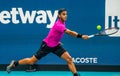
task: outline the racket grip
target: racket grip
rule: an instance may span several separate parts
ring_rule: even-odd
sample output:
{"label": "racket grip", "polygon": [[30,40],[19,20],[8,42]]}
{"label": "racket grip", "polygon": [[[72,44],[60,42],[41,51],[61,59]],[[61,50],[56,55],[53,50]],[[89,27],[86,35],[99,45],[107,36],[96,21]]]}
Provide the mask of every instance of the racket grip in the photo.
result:
{"label": "racket grip", "polygon": [[89,35],[88,38],[91,38],[95,36],[96,35]]}

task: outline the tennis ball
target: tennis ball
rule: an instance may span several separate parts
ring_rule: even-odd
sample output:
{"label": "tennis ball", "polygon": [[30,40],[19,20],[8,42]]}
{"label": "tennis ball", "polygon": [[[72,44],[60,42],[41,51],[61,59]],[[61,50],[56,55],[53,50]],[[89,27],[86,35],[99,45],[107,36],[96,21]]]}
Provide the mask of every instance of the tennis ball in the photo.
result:
{"label": "tennis ball", "polygon": [[97,25],[96,29],[97,27],[97,30],[101,30],[102,26],[101,28],[101,25]]}

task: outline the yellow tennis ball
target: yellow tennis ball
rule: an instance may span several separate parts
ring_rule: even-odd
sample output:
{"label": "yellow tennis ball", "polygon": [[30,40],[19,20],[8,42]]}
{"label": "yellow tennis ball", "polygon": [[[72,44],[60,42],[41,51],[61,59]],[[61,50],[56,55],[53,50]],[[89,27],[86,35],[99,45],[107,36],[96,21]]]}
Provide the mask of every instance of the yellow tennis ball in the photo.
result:
{"label": "yellow tennis ball", "polygon": [[102,26],[101,28],[101,25],[97,25],[96,29],[97,27],[97,30],[101,30]]}

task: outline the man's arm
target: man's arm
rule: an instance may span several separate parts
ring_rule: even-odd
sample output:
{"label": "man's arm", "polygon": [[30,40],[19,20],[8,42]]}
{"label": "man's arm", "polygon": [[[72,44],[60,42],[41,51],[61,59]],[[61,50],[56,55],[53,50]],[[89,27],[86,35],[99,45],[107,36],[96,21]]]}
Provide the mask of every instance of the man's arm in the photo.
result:
{"label": "man's arm", "polygon": [[83,35],[78,33],[74,31],[72,31],[68,29],[67,30],[66,28],[65,33],[77,38],[79,38],[88,39],[88,35]]}

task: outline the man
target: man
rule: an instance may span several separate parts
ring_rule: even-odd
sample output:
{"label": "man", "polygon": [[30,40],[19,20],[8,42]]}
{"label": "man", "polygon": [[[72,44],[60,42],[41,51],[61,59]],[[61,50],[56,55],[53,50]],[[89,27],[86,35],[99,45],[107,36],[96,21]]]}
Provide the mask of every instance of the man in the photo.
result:
{"label": "man", "polygon": [[44,39],[43,40],[43,41],[40,48],[31,58],[27,58],[19,60],[20,61],[14,61],[14,60],[9,64],[11,65],[7,66],[6,70],[9,74],[11,70],[12,69],[17,66],[20,65],[28,64],[32,65],[42,58],[43,57],[50,53],[51,52],[55,54],[66,61],[70,70],[73,74],[73,76],[79,76],[81,75],[77,73],[75,66],[72,60],[72,58],[66,50],[61,46],[60,41],[64,33],[68,34],[77,38],[89,39],[88,38],[88,36],[87,35],[83,35],[76,33],[78,32],[72,31],[66,28],[65,22],[67,18],[67,13],[66,9],[60,9],[58,12],[58,19],[55,23],[54,25],[49,32],[47,37]]}

